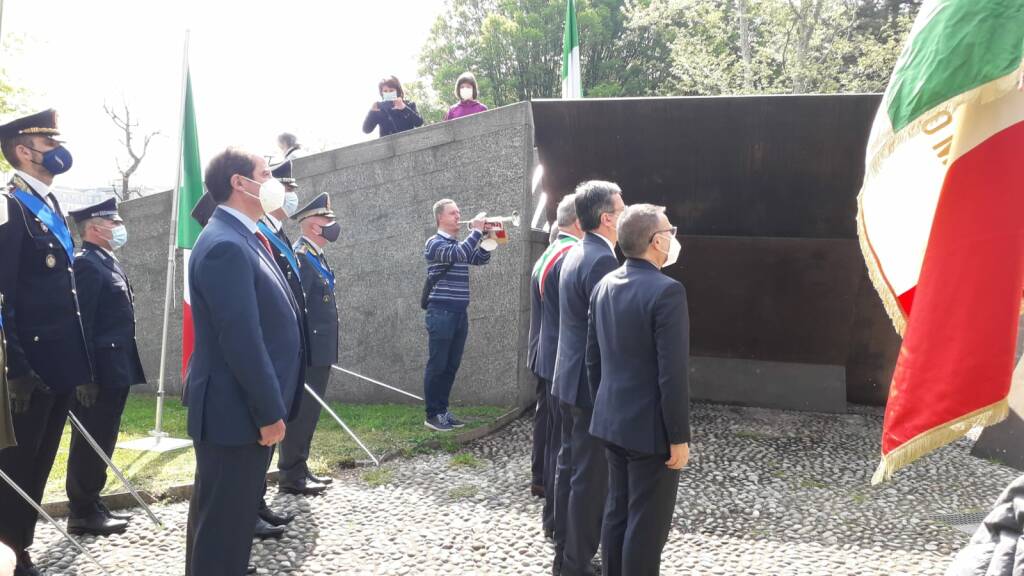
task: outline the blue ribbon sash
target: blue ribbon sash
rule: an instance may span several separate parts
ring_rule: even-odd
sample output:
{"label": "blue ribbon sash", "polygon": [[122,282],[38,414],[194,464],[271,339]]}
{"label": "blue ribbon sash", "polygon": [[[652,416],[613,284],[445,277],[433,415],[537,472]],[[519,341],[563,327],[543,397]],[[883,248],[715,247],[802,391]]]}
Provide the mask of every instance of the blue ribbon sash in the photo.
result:
{"label": "blue ribbon sash", "polygon": [[278,237],[263,221],[259,221],[257,225],[270,242],[283,254],[285,255],[296,278],[299,278],[298,263],[291,248]]}
{"label": "blue ribbon sash", "polygon": [[333,272],[327,269],[311,251],[307,250],[304,254],[308,262],[316,269],[320,276],[328,282],[331,292],[333,293],[335,285],[335,277]]}
{"label": "blue ribbon sash", "polygon": [[45,203],[37,197],[17,188],[14,191],[14,196],[40,220],[58,240],[66,252],[69,263],[74,263],[74,247],[72,237],[64,219],[59,216]]}

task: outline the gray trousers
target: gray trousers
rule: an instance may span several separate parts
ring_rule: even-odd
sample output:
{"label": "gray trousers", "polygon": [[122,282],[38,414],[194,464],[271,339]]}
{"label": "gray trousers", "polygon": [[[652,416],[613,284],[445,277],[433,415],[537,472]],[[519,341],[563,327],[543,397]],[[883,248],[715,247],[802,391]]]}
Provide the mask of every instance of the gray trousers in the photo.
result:
{"label": "gray trousers", "polygon": [[[298,413],[293,421],[288,422],[285,438],[280,444],[280,452],[278,461],[279,479],[279,486],[299,488],[305,485],[309,471],[307,465],[312,440],[322,408],[318,402],[308,396],[303,399]],[[330,376],[330,366],[306,367],[306,382],[322,399],[325,395]]]}

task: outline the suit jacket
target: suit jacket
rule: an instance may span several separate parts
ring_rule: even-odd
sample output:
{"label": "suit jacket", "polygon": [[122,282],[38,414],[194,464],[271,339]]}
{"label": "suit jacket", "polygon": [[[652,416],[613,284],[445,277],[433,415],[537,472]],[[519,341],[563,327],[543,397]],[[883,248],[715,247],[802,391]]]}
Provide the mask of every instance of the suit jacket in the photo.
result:
{"label": "suit jacket", "polygon": [[[279,230],[275,231],[265,218],[262,222],[266,225],[266,230],[260,229],[265,232],[269,231],[275,238],[267,237],[271,244],[272,254],[279,269],[285,277],[298,307],[303,312],[300,319],[301,325],[301,333],[303,340],[303,348],[306,354],[306,362],[309,363],[310,348],[308,340],[308,312],[305,291],[298,271],[293,269],[288,256],[295,258],[298,265],[297,256],[294,252],[292,244],[284,229],[283,222]],[[304,382],[304,371],[301,380]]]}
{"label": "suit jacket", "polygon": [[301,313],[279,268],[256,236],[231,214],[218,207],[197,240],[189,260],[188,277],[195,338],[195,345],[187,376],[188,432],[193,439],[224,445],[242,445],[258,442],[261,428],[282,419],[289,419],[298,406],[302,391],[301,375],[304,359],[301,333]]}
{"label": "suit jacket", "polygon": [[559,338],[559,325],[560,311],[559,307],[560,279],[564,256],[553,263],[548,273],[544,276],[540,336],[537,353],[537,375],[549,381],[553,381]]}
{"label": "suit jacket", "polygon": [[307,338],[309,345],[309,366],[327,367],[338,362],[339,336],[339,322],[335,292],[329,279],[322,277],[307,258],[315,258],[329,273],[333,274],[325,257],[303,238],[295,246],[295,252],[299,266],[302,286],[308,298],[306,302],[307,318]]}
{"label": "suit jacket", "polygon": [[[33,370],[40,376],[46,385],[58,393],[68,392],[91,379],[91,368],[79,313],[75,281],[70,258],[53,232],[12,194],[15,188],[45,200],[19,177],[15,176],[0,196],[0,201],[7,202],[9,221],[0,228],[0,291],[5,301],[2,311],[7,343],[8,378],[21,378]],[[63,214],[55,197],[48,194],[57,217],[63,220]]]}
{"label": "suit jacket", "polygon": [[[0,450],[12,446],[16,445],[16,440],[13,425],[13,421],[10,404],[6,368],[6,345],[3,328],[2,315],[0,315]],[[0,310],[2,310],[3,304],[3,297],[0,293]]]}
{"label": "suit jacket", "polygon": [[537,369],[538,344],[540,340],[542,327],[541,323],[542,309],[542,301],[540,297],[540,293],[539,278],[535,275],[531,275],[531,283],[530,287],[531,301],[531,316],[529,330],[528,343],[527,366],[534,375],[540,378],[543,378]]}
{"label": "suit jacket", "polygon": [[582,241],[568,251],[562,262],[558,292],[559,304],[559,322],[558,341],[553,380],[553,394],[563,402],[589,411],[593,406],[585,368],[585,358],[587,338],[587,320],[590,297],[596,284],[608,273],[619,266],[613,251],[604,239],[593,233],[587,232]]}
{"label": "suit jacket", "polygon": [[679,282],[661,273],[655,266],[644,260],[628,259],[624,265],[604,278],[595,289],[591,301],[586,362],[592,394],[596,398],[590,430],[592,435],[627,449],[649,454],[668,454],[668,444],[682,444],[690,441],[687,368],[689,351],[689,322],[685,289]]}
{"label": "suit jacket", "polygon": [[97,245],[85,242],[73,265],[77,288],[77,292],[85,338],[93,363],[94,382],[102,387],[121,388],[146,381],[136,342],[133,292],[127,277],[117,261]]}

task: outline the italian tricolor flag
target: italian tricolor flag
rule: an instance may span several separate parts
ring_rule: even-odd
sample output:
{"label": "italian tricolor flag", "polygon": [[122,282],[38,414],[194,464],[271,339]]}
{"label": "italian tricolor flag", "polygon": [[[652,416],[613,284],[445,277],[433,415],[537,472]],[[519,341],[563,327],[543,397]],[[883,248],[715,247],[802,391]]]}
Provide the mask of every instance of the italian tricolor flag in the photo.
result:
{"label": "italian tricolor flag", "polygon": [[563,51],[561,77],[562,85],[562,98],[582,98],[579,38],[576,17],[575,0],[567,0],[567,8],[563,38]]}
{"label": "italian tricolor flag", "polygon": [[178,215],[177,246],[183,250],[183,270],[184,294],[182,340],[182,374],[184,374],[194,347],[194,332],[190,302],[188,268],[189,254],[201,231],[201,227],[190,215],[203,193],[203,185],[194,107],[192,95],[190,73],[186,71],[185,102],[182,123],[182,163],[181,186],[179,190]]}
{"label": "italian tricolor flag", "polygon": [[865,180],[858,201],[858,235],[872,280],[902,340],[885,414],[880,464],[871,482],[885,481],[899,468],[965,434],[971,427],[996,423],[1006,416],[1024,278],[1024,179],[1018,169],[1024,157],[1024,96],[1019,89],[1024,55],[1024,3],[1019,0],[925,0],[895,69],[872,129],[867,152]]}

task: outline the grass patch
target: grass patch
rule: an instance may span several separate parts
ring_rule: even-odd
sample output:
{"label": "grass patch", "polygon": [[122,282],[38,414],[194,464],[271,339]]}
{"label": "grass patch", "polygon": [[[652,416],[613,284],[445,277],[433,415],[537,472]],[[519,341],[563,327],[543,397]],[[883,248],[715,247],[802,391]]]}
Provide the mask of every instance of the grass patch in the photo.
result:
{"label": "grass patch", "polygon": [[472,454],[467,452],[463,452],[452,456],[448,466],[455,468],[476,468],[480,467],[484,464]]}
{"label": "grass patch", "polygon": [[475,496],[479,493],[479,487],[472,485],[463,485],[452,488],[448,492],[448,496],[453,500],[458,500],[471,498]]}
{"label": "grass patch", "polygon": [[800,488],[805,489],[823,489],[828,487],[828,485],[824,483],[817,480],[811,479],[802,479],[799,484]]}
{"label": "grass patch", "polygon": [[[358,405],[330,402],[331,407],[377,457],[396,450],[405,455],[431,453],[440,450],[450,453],[458,452],[460,447],[451,435],[441,435],[423,426],[423,407],[419,405]],[[174,485],[191,482],[194,476],[195,464],[194,451],[190,448],[161,454],[117,449],[113,461],[139,489],[155,493]],[[367,460],[367,456],[327,413],[323,411],[312,445],[309,466],[315,474],[327,474],[340,467],[352,467],[359,461]],[[145,437],[153,427],[156,399],[152,395],[129,395],[121,423],[119,441]],[[65,429],[44,496],[44,501],[66,500],[65,486],[71,426],[69,422]],[[490,425],[499,417],[507,412],[509,408],[493,406],[467,406],[456,409],[459,417],[466,422],[465,431]],[[187,438],[186,410],[179,402],[172,400],[165,403],[163,429],[175,438]],[[125,491],[114,474],[109,474],[104,493]]]}
{"label": "grass patch", "polygon": [[362,480],[372,487],[377,487],[392,483],[393,475],[391,470],[386,468],[374,468],[362,473]]}

